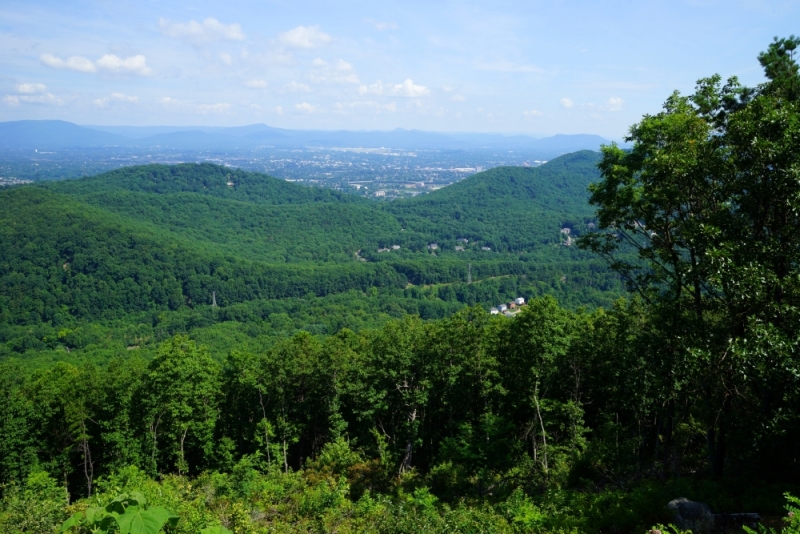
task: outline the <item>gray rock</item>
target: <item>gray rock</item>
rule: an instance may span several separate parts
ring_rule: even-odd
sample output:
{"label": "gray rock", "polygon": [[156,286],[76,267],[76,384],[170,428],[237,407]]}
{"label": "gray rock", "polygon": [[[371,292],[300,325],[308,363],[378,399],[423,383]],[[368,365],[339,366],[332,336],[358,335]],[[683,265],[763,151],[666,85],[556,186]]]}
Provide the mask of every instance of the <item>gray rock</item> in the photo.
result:
{"label": "gray rock", "polygon": [[708,506],[702,503],[694,502],[684,498],[680,498],[669,502],[667,508],[672,512],[673,518],[673,522],[680,530],[691,530],[693,534],[699,534],[713,532],[715,525],[714,516]]}

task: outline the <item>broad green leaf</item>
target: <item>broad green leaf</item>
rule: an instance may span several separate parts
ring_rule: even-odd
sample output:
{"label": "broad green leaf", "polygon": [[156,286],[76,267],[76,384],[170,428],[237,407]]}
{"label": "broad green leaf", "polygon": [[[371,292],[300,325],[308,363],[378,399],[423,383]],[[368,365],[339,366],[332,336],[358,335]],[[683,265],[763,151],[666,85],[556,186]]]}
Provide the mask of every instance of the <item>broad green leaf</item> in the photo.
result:
{"label": "broad green leaf", "polygon": [[84,514],[83,512],[77,512],[64,522],[61,527],[59,532],[63,532],[74,526],[76,526],[80,524]]}
{"label": "broad green leaf", "polygon": [[85,511],[87,523],[91,525],[100,522],[109,517],[109,512],[106,508],[96,507],[91,507]]}
{"label": "broad green leaf", "polygon": [[109,513],[113,514],[118,515],[125,513],[126,506],[128,506],[128,494],[124,493],[119,495],[109,503],[106,505],[105,510]]}
{"label": "broad green leaf", "polygon": [[128,505],[146,506],[147,500],[141,492],[137,491],[132,491],[129,495],[128,501]]}
{"label": "broad green leaf", "polygon": [[132,506],[127,509],[125,514],[121,515],[117,519],[121,534],[157,534],[166,523],[176,517],[171,512],[162,507],[157,507],[146,510],[141,509],[137,506]]}

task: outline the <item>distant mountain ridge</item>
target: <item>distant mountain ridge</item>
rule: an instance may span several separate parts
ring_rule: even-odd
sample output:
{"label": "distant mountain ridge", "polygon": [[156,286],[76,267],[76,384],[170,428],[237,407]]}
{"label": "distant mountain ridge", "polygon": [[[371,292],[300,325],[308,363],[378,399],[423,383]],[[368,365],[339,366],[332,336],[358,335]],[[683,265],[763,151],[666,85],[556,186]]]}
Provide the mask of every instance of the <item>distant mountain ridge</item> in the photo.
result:
{"label": "distant mountain ridge", "polygon": [[416,150],[459,150],[492,149],[527,150],[539,152],[542,158],[551,158],[562,154],[584,150],[595,150],[610,141],[592,134],[560,135],[539,139],[523,135],[508,136],[497,134],[465,133],[445,133],[398,129],[390,131],[315,131],[282,129],[260,124],[237,127],[191,127],[81,126],[63,121],[13,121],[0,123],[0,149],[50,149],[111,147],[148,148],[155,147],[181,149],[249,149],[261,147],[291,148],[308,147],[331,148],[386,148]]}

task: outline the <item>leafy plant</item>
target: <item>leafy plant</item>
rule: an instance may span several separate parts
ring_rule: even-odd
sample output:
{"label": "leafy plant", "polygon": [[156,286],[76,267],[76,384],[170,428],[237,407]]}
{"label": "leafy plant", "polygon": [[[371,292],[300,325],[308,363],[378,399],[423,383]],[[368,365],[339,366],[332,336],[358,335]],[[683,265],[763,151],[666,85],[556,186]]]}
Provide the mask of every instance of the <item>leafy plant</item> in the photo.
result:
{"label": "leafy plant", "polygon": [[[62,524],[60,532],[87,530],[97,534],[104,534],[118,531],[122,534],[157,534],[165,525],[176,526],[180,517],[163,507],[148,507],[146,498],[140,492],[122,493],[105,506],[101,507],[90,507],[85,510],[74,514]],[[216,534],[213,530],[203,534]]]}
{"label": "leafy plant", "polygon": [[744,531],[748,534],[779,534],[800,534],[800,498],[795,497],[787,492],[784,495],[787,501],[785,508],[787,511],[787,515],[784,519],[786,526],[778,532],[773,528],[766,528],[760,525],[757,531],[744,526]]}

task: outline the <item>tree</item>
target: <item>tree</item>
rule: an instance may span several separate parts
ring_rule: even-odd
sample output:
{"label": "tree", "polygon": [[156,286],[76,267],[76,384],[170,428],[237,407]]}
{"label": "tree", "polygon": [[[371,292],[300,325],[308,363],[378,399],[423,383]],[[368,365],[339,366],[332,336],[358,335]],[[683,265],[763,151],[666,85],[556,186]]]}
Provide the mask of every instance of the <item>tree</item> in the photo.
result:
{"label": "tree", "polygon": [[663,343],[652,359],[666,381],[660,394],[673,401],[678,390],[697,393],[703,401],[695,408],[706,422],[709,463],[714,473],[721,476],[733,431],[732,420],[742,429],[742,417],[778,417],[796,395],[797,381],[793,373],[774,373],[778,369],[797,369],[797,344],[793,337],[799,323],[800,287],[800,150],[800,78],[794,53],[800,38],[777,39],[759,57],[768,81],[755,88],[744,87],[733,77],[723,86],[719,75],[700,80],[693,96],[671,95],[660,114],[648,116],[632,127],[626,141],[634,144],[629,152],[614,145],[603,148],[600,183],[590,185],[591,203],[597,206],[600,230],[582,239],[581,245],[602,254],[650,306],[650,313],[661,330]]}
{"label": "tree", "polygon": [[[190,459],[196,459],[195,468],[202,468],[204,459],[210,458],[214,448],[214,430],[219,411],[219,369],[215,361],[210,357],[206,348],[199,346],[185,335],[178,335],[162,344],[143,379],[140,394],[144,410],[144,421],[151,459],[151,470],[159,473],[159,463],[176,466],[179,475],[190,472]],[[167,449],[163,451],[160,444],[166,442]]]}

